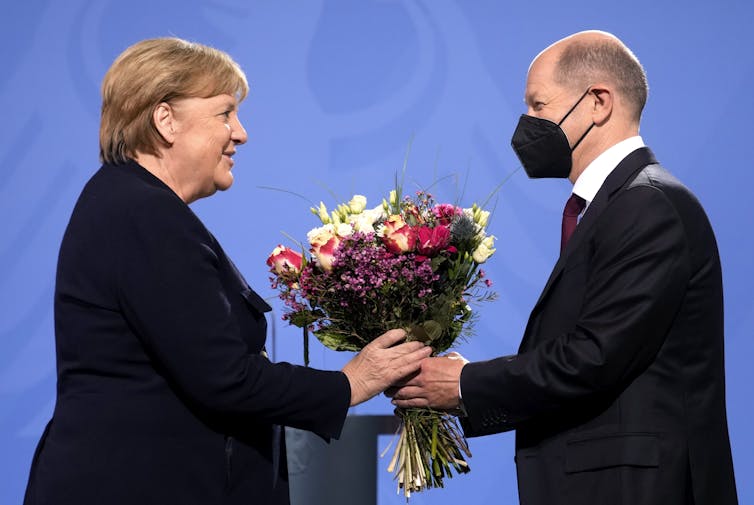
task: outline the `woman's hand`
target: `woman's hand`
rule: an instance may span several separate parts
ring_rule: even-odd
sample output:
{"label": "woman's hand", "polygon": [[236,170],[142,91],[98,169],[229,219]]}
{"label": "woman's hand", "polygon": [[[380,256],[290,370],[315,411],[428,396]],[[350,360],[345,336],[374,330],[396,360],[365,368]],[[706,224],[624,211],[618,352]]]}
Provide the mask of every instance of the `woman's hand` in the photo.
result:
{"label": "woman's hand", "polygon": [[405,339],[407,333],[401,329],[394,329],[385,333],[368,344],[352,359],[341,369],[348,379],[351,387],[351,406],[361,403],[380,393],[393,384],[398,382],[419,370],[421,361],[431,355],[432,351],[431,347],[416,341],[397,344]]}

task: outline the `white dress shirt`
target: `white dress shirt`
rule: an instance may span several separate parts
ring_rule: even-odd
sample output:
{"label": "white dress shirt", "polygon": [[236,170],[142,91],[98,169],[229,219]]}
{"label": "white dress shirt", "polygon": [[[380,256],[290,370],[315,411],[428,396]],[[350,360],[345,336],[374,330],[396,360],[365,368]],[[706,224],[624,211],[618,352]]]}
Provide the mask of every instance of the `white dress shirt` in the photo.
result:
{"label": "white dress shirt", "polygon": [[643,139],[639,136],[634,136],[619,142],[602,153],[589,164],[580,175],[574,184],[572,192],[581,197],[586,201],[586,209],[594,198],[608,176],[626,156],[637,149],[645,146]]}

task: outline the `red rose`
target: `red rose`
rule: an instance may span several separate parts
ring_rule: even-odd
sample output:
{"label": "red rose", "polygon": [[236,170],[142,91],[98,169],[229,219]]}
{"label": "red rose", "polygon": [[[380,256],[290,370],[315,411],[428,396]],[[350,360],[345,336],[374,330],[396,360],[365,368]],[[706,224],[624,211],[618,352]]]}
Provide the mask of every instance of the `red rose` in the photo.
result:
{"label": "red rose", "polygon": [[431,209],[438,223],[442,225],[446,226],[450,225],[454,217],[463,214],[463,209],[450,204],[438,204]]}
{"label": "red rose", "polygon": [[417,251],[419,254],[430,257],[436,256],[442,250],[447,248],[451,238],[449,229],[444,226],[436,226],[432,228],[424,226],[418,228],[417,232],[418,236]]}

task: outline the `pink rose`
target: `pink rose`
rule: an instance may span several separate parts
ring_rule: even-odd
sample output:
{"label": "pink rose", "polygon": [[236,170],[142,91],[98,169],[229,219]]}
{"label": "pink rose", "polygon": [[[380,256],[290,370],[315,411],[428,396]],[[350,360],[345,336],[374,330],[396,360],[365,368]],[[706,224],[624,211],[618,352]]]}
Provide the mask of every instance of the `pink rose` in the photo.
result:
{"label": "pink rose", "polygon": [[329,272],[332,270],[332,265],[335,251],[340,243],[340,238],[334,234],[329,237],[322,237],[318,240],[311,241],[312,246],[310,250],[313,256],[317,258],[318,263],[324,271]]}
{"label": "pink rose", "polygon": [[276,274],[281,275],[287,273],[292,273],[296,274],[300,273],[303,265],[303,258],[302,254],[279,244],[272,252],[266,261],[267,265],[271,267],[270,270]]}
{"label": "pink rose", "polygon": [[332,268],[333,256],[341,241],[341,237],[347,236],[346,232],[351,233],[353,232],[351,225],[343,224],[337,226],[332,224],[326,224],[324,226],[310,230],[306,235],[311,246],[310,251],[323,271],[330,272]]}
{"label": "pink rose", "polygon": [[451,238],[449,229],[445,226],[436,226],[432,228],[424,226],[418,228],[417,232],[418,236],[417,247],[417,252],[421,255],[431,257],[436,256],[442,250],[448,247]]}
{"label": "pink rose", "polygon": [[463,214],[463,209],[450,204],[438,204],[431,209],[438,223],[442,225],[446,226],[450,225],[454,217]]}
{"label": "pink rose", "polygon": [[398,254],[413,251],[415,247],[417,238],[415,230],[406,223],[400,215],[391,215],[384,224],[383,241],[387,249],[394,254]]}

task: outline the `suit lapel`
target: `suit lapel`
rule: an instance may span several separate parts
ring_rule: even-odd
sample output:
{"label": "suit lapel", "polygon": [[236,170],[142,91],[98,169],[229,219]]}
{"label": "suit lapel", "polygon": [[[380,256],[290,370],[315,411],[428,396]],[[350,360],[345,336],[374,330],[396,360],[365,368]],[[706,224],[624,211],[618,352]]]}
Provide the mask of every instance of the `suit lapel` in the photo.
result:
{"label": "suit lapel", "polygon": [[644,147],[634,151],[624,158],[609,175],[596,195],[594,199],[590,204],[563,252],[560,256],[540,296],[531,313],[524,339],[528,336],[532,321],[540,309],[549,292],[560,276],[569,256],[580,247],[585,238],[590,236],[589,232],[592,227],[608,204],[614,193],[635,177],[638,172],[649,164],[656,164],[657,162],[650,148]]}

